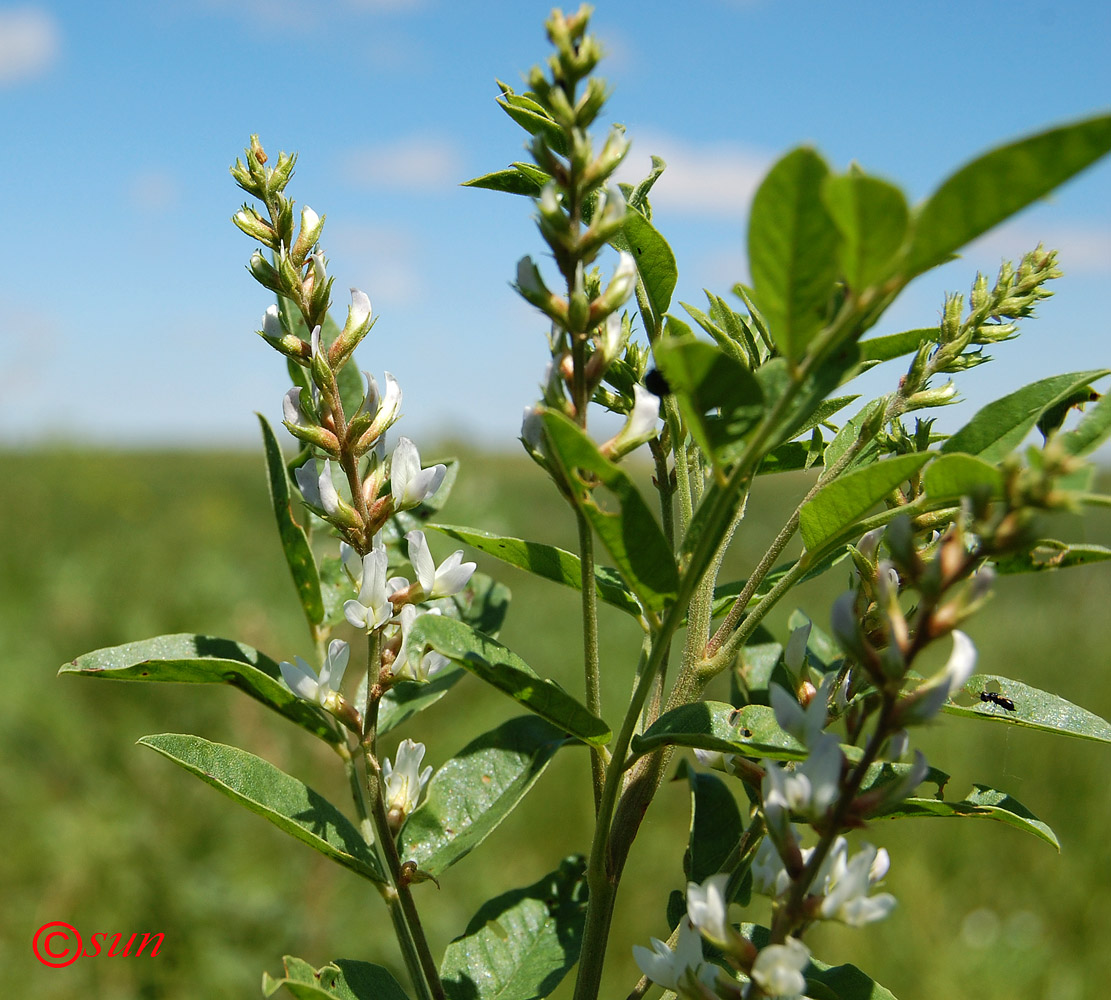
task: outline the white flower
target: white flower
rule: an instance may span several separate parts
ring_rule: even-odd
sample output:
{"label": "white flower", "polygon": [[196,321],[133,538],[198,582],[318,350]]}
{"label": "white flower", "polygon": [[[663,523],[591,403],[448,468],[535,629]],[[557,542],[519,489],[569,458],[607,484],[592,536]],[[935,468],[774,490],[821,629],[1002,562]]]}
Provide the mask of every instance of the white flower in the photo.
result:
{"label": "white flower", "polygon": [[607,457],[620,458],[656,435],[656,425],[659,414],[660,398],[644,389],[640,384],[634,384],[634,405],[627,418],[625,424],[617,435],[601,446],[601,450]]}
{"label": "white flower", "polygon": [[387,759],[383,760],[382,771],[386,795],[386,806],[392,826],[396,829],[404,818],[415,809],[432,772],[431,766],[426,767],[423,771],[419,770],[426,749],[424,744],[405,739],[398,746],[394,765]]}
{"label": "white flower", "polygon": [[477,568],[477,564],[473,562],[462,562],[463,550],[457,550],[436,568],[423,532],[418,529],[406,534],[405,538],[408,545],[409,559],[417,573],[418,580],[424,593],[424,601],[454,595],[463,589]]}
{"label": "white flower", "polygon": [[902,717],[904,723],[923,722],[933,717],[947,701],[953,691],[963,686],[972,674],[977,658],[977,651],[970,638],[961,631],[955,629],[952,633],[953,647],[950,657],[944,667],[913,693],[907,701],[907,707]]}
{"label": "white flower", "polygon": [[364,372],[367,385],[367,393],[364,405],[373,416],[372,424],[363,436],[363,440],[367,442],[380,440],[385,432],[399,419],[402,399],[402,390],[397,380],[390,372],[385,371],[386,389],[384,397],[380,397],[377,382],[370,373]]}
{"label": "white flower", "polygon": [[650,938],[652,950],[639,945],[633,945],[633,956],[636,963],[646,977],[668,990],[677,991],[681,980],[691,971],[696,977],[703,965],[702,938],[687,918],[681,922],[675,950],[671,950],[666,943],[654,938]]}
{"label": "white flower", "polygon": [[317,325],[313,329],[310,336],[311,352],[312,357],[314,360],[321,356],[321,342],[322,333],[321,326]]}
{"label": "white flower", "polygon": [[309,256],[312,262],[313,272],[315,279],[318,284],[326,280],[326,270],[325,259],[323,251],[319,251]]}
{"label": "white flower", "polygon": [[719,751],[712,751],[694,747],[695,758],[704,766],[730,774],[735,774],[735,761],[736,755],[723,753]]}
{"label": "white flower", "polygon": [[616,312],[610,314],[605,321],[598,346],[607,364],[616,359],[620,354],[625,345],[624,325]]}
{"label": "white flower", "polygon": [[864,843],[855,856],[849,859],[847,841],[842,837],[837,837],[819,873],[818,879],[825,895],[820,908],[821,917],[837,920],[851,926],[857,927],[886,917],[896,905],[896,898],[888,892],[870,896],[869,891],[886,875],[890,863],[887,851]]}
{"label": "white flower", "polygon": [[769,697],[779,726],[796,738],[806,746],[810,748],[822,733],[827,722],[827,709],[831,688],[836,676],[833,671],[824,677],[818,689],[804,710],[794,695],[779,685],[773,684],[769,686]]}
{"label": "white flower", "polygon": [[362,558],[362,575],[358,597],[344,603],[344,613],[346,620],[354,626],[371,631],[387,623],[393,616],[393,607],[389,600],[389,589],[386,577],[388,558],[387,550],[378,544],[376,539],[373,549]]}
{"label": "white flower", "polygon": [[[408,648],[409,634],[416,618],[421,614],[415,605],[409,604],[403,607],[399,613],[402,641],[392,667],[392,673],[396,677],[425,682],[450,663],[449,658],[433,650],[420,655],[420,651],[414,652]],[[436,615],[442,614],[438,607],[422,613]]]}
{"label": "white flower", "polygon": [[784,653],[784,663],[788,671],[797,678],[801,676],[800,672],[806,661],[806,651],[808,639],[813,625],[809,620],[806,624],[792,631]]}
{"label": "white flower", "polygon": [[281,323],[277,305],[272,304],[266,310],[263,317],[263,333],[268,337],[279,339],[284,336],[284,331]]}
{"label": "white flower", "polygon": [[391,490],[396,510],[405,510],[416,506],[434,494],[439,488],[446,474],[446,466],[438,464],[426,469],[421,468],[419,453],[413,442],[409,438],[402,436],[399,441],[392,455],[390,471],[391,481]]}
{"label": "white flower", "polygon": [[372,307],[369,297],[362,291],[352,287],[350,291],[352,301],[349,310],[346,328],[352,330],[360,328],[370,320],[372,313]]}
{"label": "white flower", "polygon": [[538,453],[542,451],[544,429],[540,414],[535,406],[525,406],[521,427],[520,438],[529,451]]}
{"label": "white flower", "polygon": [[311,425],[303,413],[300,403],[301,391],[300,387],[295,386],[288,390],[282,400],[283,416],[286,423],[295,426],[302,427]]}
{"label": "white flower", "polygon": [[761,842],[751,867],[754,891],[772,898],[777,898],[787,890],[790,884],[790,878],[774,843],[771,839],[766,837]]}
{"label": "white flower", "polygon": [[612,278],[602,297],[608,311],[614,311],[622,305],[632,294],[635,287],[637,272],[634,258],[625,251],[621,251],[618,265]]}
{"label": "white flower", "polygon": [[279,665],[282,676],[289,688],[302,699],[317,702],[329,710],[335,706],[339,687],[348,662],[350,650],[348,644],[341,640],[332,640],[329,645],[325,661],[319,675],[300,656],[295,656],[295,664],[283,660]]}
{"label": "white flower", "polygon": [[307,205],[303,207],[301,214],[301,226],[303,230],[313,230],[319,222],[319,216]]}
{"label": "white flower", "polygon": [[688,919],[701,934],[712,942],[723,947],[732,937],[733,931],[728,919],[728,902],[725,896],[729,876],[726,872],[709,876],[701,885],[693,882],[688,882],[686,898]]}
{"label": "white flower", "polygon": [[784,1000],[800,997],[807,986],[802,971],[810,961],[810,952],[803,943],[793,938],[788,938],[783,945],[768,945],[759,952],[752,966],[751,977],[768,997]]}
{"label": "white flower", "polygon": [[325,460],[322,473],[317,473],[316,459],[311,459],[294,471],[294,476],[303,497],[308,504],[329,514],[335,514],[339,508],[339,498],[332,479],[330,460]]}
{"label": "white flower", "polygon": [[809,756],[805,762],[793,772],[788,772],[774,761],[764,760],[765,776],[762,786],[765,816],[769,826],[777,830],[785,830],[790,813],[797,813],[811,820],[818,820],[824,817],[837,798],[840,786],[842,755],[837,738],[832,734],[822,733],[815,739]]}
{"label": "white flower", "polygon": [[517,263],[517,285],[526,298],[537,296],[544,296],[548,294],[536,266],[530,256],[524,256]]}

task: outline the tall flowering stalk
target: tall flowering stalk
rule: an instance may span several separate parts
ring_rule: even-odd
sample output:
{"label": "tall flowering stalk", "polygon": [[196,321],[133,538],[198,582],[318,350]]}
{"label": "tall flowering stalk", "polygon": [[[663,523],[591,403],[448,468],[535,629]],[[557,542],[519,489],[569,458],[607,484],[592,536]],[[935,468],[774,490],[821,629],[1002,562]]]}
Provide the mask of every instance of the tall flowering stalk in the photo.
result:
{"label": "tall flowering stalk", "polygon": [[[1076,122],[997,149],[959,170],[913,211],[898,188],[855,167],[838,174],[811,148],[796,149],[774,165],[753,199],[748,238],[752,286],[735,284],[736,307],[708,291],[707,311],[684,305],[690,323],[669,312],[677,262],[653,220],[650,194],[667,166],[657,158],[640,184],[614,183],[631,145],[619,127],[591,136],[609,95],[586,8],[546,21],[553,56],[528,74],[524,94],[502,84],[499,105],[528,132],[529,158],[468,183],[530,197],[546,257],[521,257],[514,287],[544,318],[551,360],[521,428],[521,442],[574,512],[580,551],[433,521],[451,488],[456,466],[425,463],[410,437],[387,441],[401,417],[402,388],[387,370],[382,383],[353,363],[375,323],[369,295],[352,288],[343,326],[330,319],[332,280],[321,244],[326,219],[286,197],[295,157],[268,158],[256,136],[231,173],[250,198],[232,221],[259,245],[248,261],[251,275],[273,295],[258,334],[284,358],[293,385],[281,398],[283,424],[300,450],[289,461],[262,419],[273,512],[314,650],[277,661],[240,643],[189,635],[164,636],[82,656],[64,669],[99,677],[231,683],[333,749],[346,772],[356,823],[298,779],[244,750],[177,733],[140,741],[372,884],[386,905],[413,995],[420,1000],[549,995],[576,963],[575,1000],[599,997],[619,888],[646,813],[676,754],[695,751],[677,770],[690,783],[694,816],[682,854],[686,888],[660,907],[660,934],[630,956],[644,974],[627,995],[639,998],[654,984],[691,1000],[839,995],[849,977],[870,995],[882,989],[857,970],[841,978],[811,954],[807,934],[822,920],[865,929],[898,905],[885,885],[893,859],[860,831],[879,818],[992,816],[1056,844],[1052,831],[1005,793],[980,785],[962,801],[942,797],[948,779],[913,746],[917,728],[954,714],[1111,742],[1111,725],[1055,696],[1008,678],[972,673],[992,653],[976,648],[970,623],[1002,574],[1084,564],[1107,553],[1039,536],[1038,514],[1111,501],[1091,493],[1084,457],[1111,436],[1111,403],[1092,387],[1109,369],[1047,377],[991,404],[950,436],[916,413],[954,402],[952,376],[989,362],[983,348],[1011,340],[1059,275],[1055,253],[1039,246],[990,280],[978,274],[968,297],[948,295],[937,327],[864,338],[908,282],[1111,150],[1111,117]],[[594,824],[587,857],[567,858],[533,884],[505,892],[492,865],[494,894],[436,960],[416,903],[420,892],[451,892],[450,867],[477,848],[537,782],[555,754],[575,742],[589,747]],[[429,539],[443,534],[582,594],[583,698],[541,677],[496,638],[510,595],[456,550],[438,562]],[[524,710],[431,768],[424,744],[405,738],[388,757],[384,738],[449,691],[466,671]],[[811,471],[801,499],[739,582],[718,577],[761,474]],[[384,967],[343,959],[319,968],[287,955],[282,979],[264,976],[264,991],[362,1000],[405,993]],[[643,633],[639,652],[610,662],[633,692],[621,710],[601,705],[598,600],[631,616]],[[796,612],[780,644],[765,632],[768,614],[801,582],[839,565],[850,586],[817,620]],[[842,418],[857,396],[834,394],[874,363],[910,358],[892,390]],[[653,460],[653,505],[629,474],[627,456],[644,445]],[[768,928],[733,920],[749,888],[771,901]],[[601,441],[591,416],[601,408],[622,417],[620,430]],[[715,678],[731,680],[728,703],[705,697]],[[1033,430],[1041,444],[1015,451]]]}

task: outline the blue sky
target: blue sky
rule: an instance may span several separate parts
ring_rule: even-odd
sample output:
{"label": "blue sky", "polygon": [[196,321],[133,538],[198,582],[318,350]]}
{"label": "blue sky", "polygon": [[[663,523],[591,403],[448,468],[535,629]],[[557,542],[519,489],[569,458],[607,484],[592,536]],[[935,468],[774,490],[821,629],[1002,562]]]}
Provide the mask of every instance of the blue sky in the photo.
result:
{"label": "blue sky", "polygon": [[[405,433],[511,447],[546,360],[544,325],[508,288],[519,256],[543,252],[525,200],[458,187],[459,182],[521,158],[524,135],[495,105],[495,77],[521,88],[521,74],[549,54],[542,27],[548,3],[429,0],[194,0],[5,3],[0,0],[0,159],[6,251],[0,286],[0,442],[244,443],[256,440],[255,409],[277,421],[287,380],[282,361],[254,335],[269,296],[243,269],[253,246],[228,220],[242,201],[226,170],[255,131],[269,150],[302,154],[289,194],[329,217],[322,240],[342,305],[350,284],[367,291],[381,320],[358,354],[361,367],[395,373],[405,392]],[[774,158],[798,143],[814,143],[837,169],[854,159],[921,199],[956,166],[998,142],[1111,108],[1111,5],[1104,2],[799,2],[795,0],[693,0],[685,4],[599,0],[593,24],[610,54],[602,69],[614,90],[603,121],[624,122],[633,141],[625,179],[643,175],[654,152],[670,163],[655,192],[655,222],[676,250],[681,276],[675,299],[702,304],[702,286],[723,294],[747,274],[743,250],[747,202]],[[990,271],[1042,240],[1059,248],[1066,277],[1020,341],[998,347],[995,362],[961,381],[968,401],[946,418],[950,429],[989,398],[1047,374],[1108,364],[1105,298],[1111,288],[1111,163],[1102,163],[908,290],[875,333],[935,323],[945,289],[966,290],[977,268]],[[899,374],[883,368],[870,382],[877,393]]]}

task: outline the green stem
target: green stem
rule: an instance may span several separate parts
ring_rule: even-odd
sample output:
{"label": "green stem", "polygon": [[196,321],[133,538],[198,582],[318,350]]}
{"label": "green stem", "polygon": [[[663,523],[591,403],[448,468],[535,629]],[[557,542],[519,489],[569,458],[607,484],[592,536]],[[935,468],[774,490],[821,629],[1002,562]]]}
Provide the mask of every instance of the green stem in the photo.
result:
{"label": "green stem", "polygon": [[383,892],[410,978],[419,1000],[444,1000],[444,989],[407,882],[401,871],[402,865],[388,818],[382,772],[377,752],[377,728],[381,691],[377,683],[371,683],[370,671],[377,672],[380,658],[380,636],[372,632],[368,639],[370,655],[368,661],[368,700],[362,744],[367,772],[367,785],[370,801],[369,819],[373,829],[374,840],[384,861],[388,884]]}
{"label": "green stem", "polygon": [[[594,574],[594,544],[591,526],[577,504],[575,510],[578,531],[581,571],[581,587],[583,630],[583,647],[586,707],[596,717],[602,717],[598,639],[597,595]],[[605,759],[601,749],[591,746],[590,758],[595,810],[597,814],[605,781]]]}

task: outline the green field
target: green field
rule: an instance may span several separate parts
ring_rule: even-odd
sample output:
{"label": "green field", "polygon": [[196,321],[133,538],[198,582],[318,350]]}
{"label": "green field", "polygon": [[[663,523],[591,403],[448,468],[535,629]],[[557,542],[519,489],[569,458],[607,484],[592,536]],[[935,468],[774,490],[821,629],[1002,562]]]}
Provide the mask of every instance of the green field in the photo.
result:
{"label": "green field", "polygon": [[[232,636],[282,659],[309,652],[303,619],[276,542],[260,454],[98,453],[6,453],[0,491],[7,522],[0,538],[0,632],[4,685],[0,733],[4,849],[0,854],[0,960],[7,995],[39,998],[244,998],[258,996],[262,969],[277,973],[284,952],[321,964],[336,956],[388,964],[404,982],[383,907],[370,887],[133,742],[149,732],[187,732],[238,744],[300,777],[339,804],[347,803],[343,776],[326,748],[231,689],[97,682],[55,675],[61,663],[96,648],[173,631]],[[888,922],[861,930],[823,928],[810,943],[820,957],[859,964],[902,999],[1065,1000],[1102,996],[1111,975],[1111,874],[1107,867],[1111,800],[1111,747],[951,718],[920,736],[930,762],[954,774],[954,798],[976,780],[1007,790],[1056,830],[1064,852],[990,821],[922,820],[875,826],[866,834],[893,856],[887,887],[901,903]],[[1111,716],[1108,634],[1111,574],[1106,565],[1002,580],[995,598],[968,629],[981,651],[979,669],[1049,688],[1105,717]],[[587,850],[591,831],[586,755],[569,749],[552,765],[520,810],[436,886],[421,885],[416,894],[437,951],[458,932],[486,897],[536,880],[565,855]],[[666,891],[682,885],[681,855],[688,818],[686,785],[666,784],[653,806],[627,870],[604,997],[623,998],[637,977],[629,947],[665,933]],[[469,456],[443,519],[572,546],[575,526],[538,469],[522,457]],[[515,595],[502,639],[540,672],[579,692],[577,595],[481,560]],[[439,764],[477,733],[518,712],[510,701],[467,677],[453,693],[389,740],[410,736],[428,743],[427,763]],[[50,920],[67,921],[84,932],[163,932],[166,942],[157,957],[85,959],[62,971],[41,967],[30,952],[34,930]],[[761,479],[732,561],[740,576],[803,490],[799,478]],[[629,691],[637,648],[636,627],[605,615],[602,657],[609,722]],[[846,585],[843,566],[798,594],[800,603],[825,625],[830,597]],[[1069,517],[1050,528],[1054,537],[1109,543],[1111,523],[1105,512],[1082,525]],[[791,608],[783,608],[770,624],[780,630]],[[448,547],[432,538],[438,558]]]}

